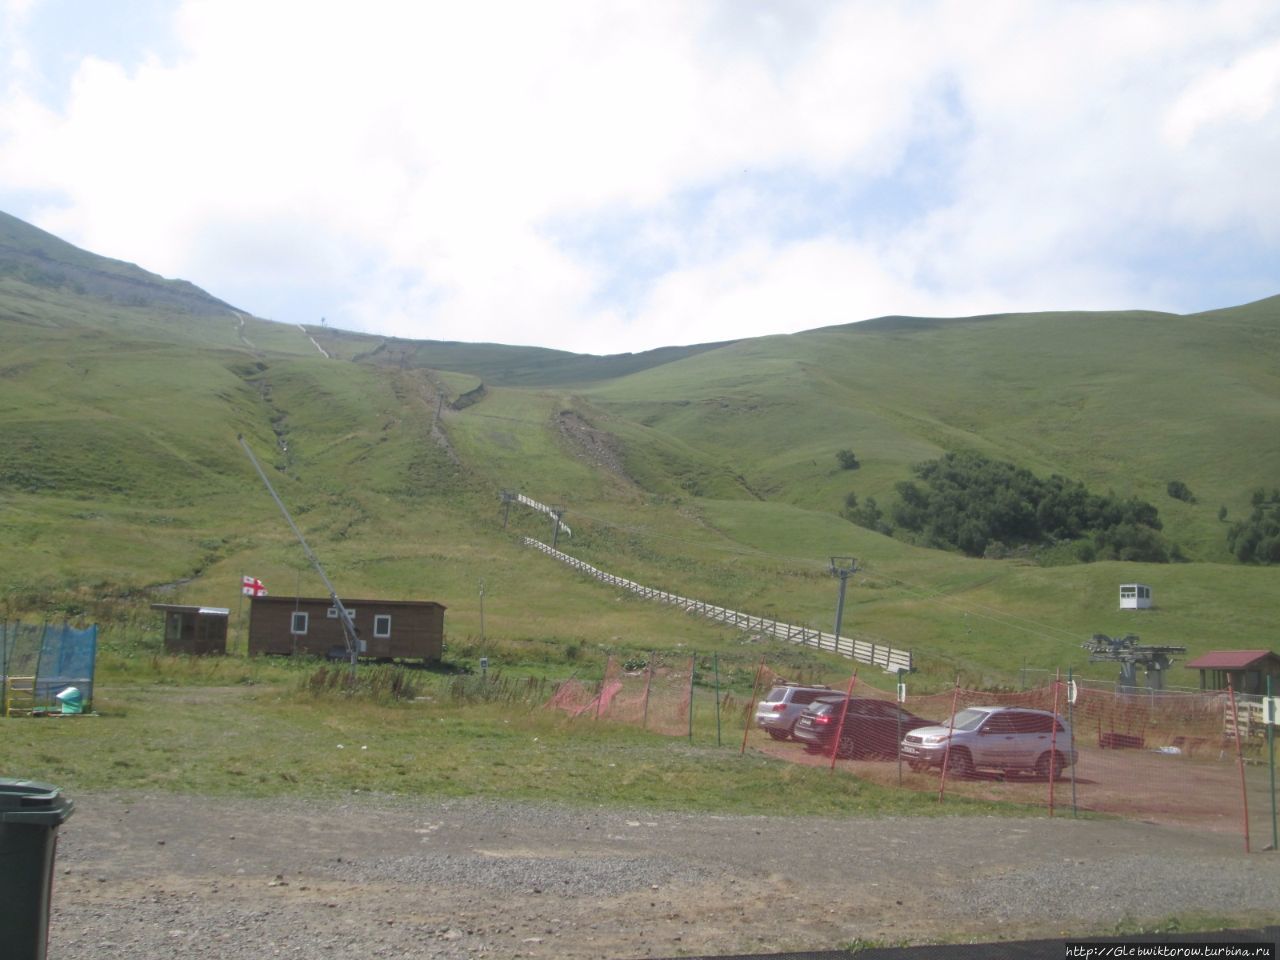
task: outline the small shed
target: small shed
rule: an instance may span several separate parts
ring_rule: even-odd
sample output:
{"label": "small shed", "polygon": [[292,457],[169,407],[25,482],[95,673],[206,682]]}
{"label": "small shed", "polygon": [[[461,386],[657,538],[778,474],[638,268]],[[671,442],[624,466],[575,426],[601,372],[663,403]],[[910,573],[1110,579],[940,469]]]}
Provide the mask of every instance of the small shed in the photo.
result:
{"label": "small shed", "polygon": [[1273,689],[1280,690],[1280,655],[1267,650],[1211,651],[1186,663],[1185,668],[1200,670],[1200,689],[1212,691],[1227,690],[1228,680],[1235,693],[1265,695],[1267,691],[1267,678],[1271,677]]}
{"label": "small shed", "polygon": [[229,616],[229,609],[216,607],[155,603],[151,607],[164,613],[164,649],[166,653],[194,655],[225,655],[227,651],[227,639]]}
{"label": "small shed", "polygon": [[[338,611],[329,597],[256,596],[251,599],[248,649],[250,654],[305,655],[320,657],[341,657],[346,655],[346,639]],[[343,599],[343,605],[351,616],[359,636],[361,657],[380,660],[417,660],[425,663],[438,663],[442,656],[445,606],[432,601],[353,599]]]}
{"label": "small shed", "polygon": [[1142,584],[1120,584],[1119,591],[1119,609],[1147,609],[1152,607],[1152,591],[1150,586]]}

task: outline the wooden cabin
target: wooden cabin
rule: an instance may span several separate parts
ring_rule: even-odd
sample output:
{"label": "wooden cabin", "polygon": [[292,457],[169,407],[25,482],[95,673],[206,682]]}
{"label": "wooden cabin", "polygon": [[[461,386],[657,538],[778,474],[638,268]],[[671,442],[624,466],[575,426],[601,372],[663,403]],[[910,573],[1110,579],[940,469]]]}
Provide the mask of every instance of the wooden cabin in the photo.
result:
{"label": "wooden cabin", "polygon": [[1266,695],[1267,691],[1267,677],[1271,678],[1273,690],[1280,696],[1280,655],[1267,650],[1221,650],[1205,654],[1186,663],[1185,668],[1200,670],[1200,689],[1211,691],[1226,691],[1229,679],[1233,691],[1240,694]]}
{"label": "wooden cabin", "polygon": [[163,648],[166,653],[202,656],[207,655],[225,655],[227,651],[229,609],[189,605],[154,603],[150,608],[164,612]]}
{"label": "wooden cabin", "polygon": [[[329,597],[256,596],[251,599],[248,650],[251,655],[269,654],[343,658],[347,656],[346,639],[338,610]],[[443,648],[445,606],[431,601],[344,599],[343,603],[354,621],[360,643],[360,658],[384,661],[415,660],[427,664],[440,662]]]}

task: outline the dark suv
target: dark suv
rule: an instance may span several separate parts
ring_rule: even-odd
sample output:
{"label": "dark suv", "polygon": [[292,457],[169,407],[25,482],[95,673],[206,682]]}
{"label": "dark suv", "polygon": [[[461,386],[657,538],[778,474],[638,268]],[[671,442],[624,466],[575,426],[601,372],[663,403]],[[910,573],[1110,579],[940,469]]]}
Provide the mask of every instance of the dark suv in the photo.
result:
{"label": "dark suv", "polygon": [[804,743],[809,752],[829,752],[839,729],[838,757],[896,757],[900,739],[910,731],[931,725],[932,721],[921,718],[891,702],[857,697],[849,699],[841,726],[841,716],[845,701],[844,695],[819,699],[802,713],[793,730],[793,738]]}

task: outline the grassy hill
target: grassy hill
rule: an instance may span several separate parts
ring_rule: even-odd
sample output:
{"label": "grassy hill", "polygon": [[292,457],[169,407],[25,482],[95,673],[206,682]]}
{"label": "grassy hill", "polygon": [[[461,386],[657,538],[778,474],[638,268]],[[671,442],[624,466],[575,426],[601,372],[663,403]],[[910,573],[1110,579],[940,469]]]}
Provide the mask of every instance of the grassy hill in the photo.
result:
{"label": "grassy hill", "polygon": [[[701,649],[754,657],[792,654],[593,584],[518,544],[518,535],[550,538],[546,517],[520,508],[505,516],[498,493],[512,489],[565,508],[574,535],[560,546],[603,569],[730,607],[831,629],[836,585],[825,566],[832,553],[860,558],[845,612],[845,631],[916,650],[924,683],[944,684],[961,671],[975,682],[1010,682],[1024,666],[1115,672],[1086,664],[1079,643],[1097,631],[1192,648],[1271,647],[1276,570],[1230,563],[1219,508],[1242,516],[1253,488],[1280,484],[1280,449],[1269,440],[1280,417],[1280,298],[1192,316],[1134,312],[1014,315],[948,320],[890,318],[796,334],[603,358],[503,345],[417,342],[253,319],[192,287],[83,252],[8,217],[0,219],[0,589],[7,618],[83,614],[137,631],[150,622],[146,604],[162,596],[236,608],[240,575],[259,575],[274,593],[322,589],[235,440],[246,436],[341,591],[353,596],[422,597],[446,603],[451,639],[480,636],[479,582],[484,580],[486,638],[522,649]],[[851,525],[838,515],[849,490],[887,504],[913,463],[964,448],[1157,504],[1167,533],[1193,562],[1042,567],[1024,560],[981,561],[925,549]],[[1152,583],[1159,609],[1139,614],[1116,612],[1119,582]],[[1164,491],[1170,479],[1186,482],[1198,502],[1174,501]],[[835,453],[854,449],[862,468],[840,470]],[[844,670],[818,657],[814,669]]]}

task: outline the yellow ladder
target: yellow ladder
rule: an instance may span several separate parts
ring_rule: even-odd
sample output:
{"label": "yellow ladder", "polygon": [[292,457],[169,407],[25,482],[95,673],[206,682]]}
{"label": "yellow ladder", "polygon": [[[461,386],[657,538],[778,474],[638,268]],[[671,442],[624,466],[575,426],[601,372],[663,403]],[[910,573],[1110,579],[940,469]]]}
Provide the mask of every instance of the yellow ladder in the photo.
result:
{"label": "yellow ladder", "polygon": [[36,704],[35,685],[35,677],[9,677],[5,686],[4,711],[4,716],[32,715]]}

